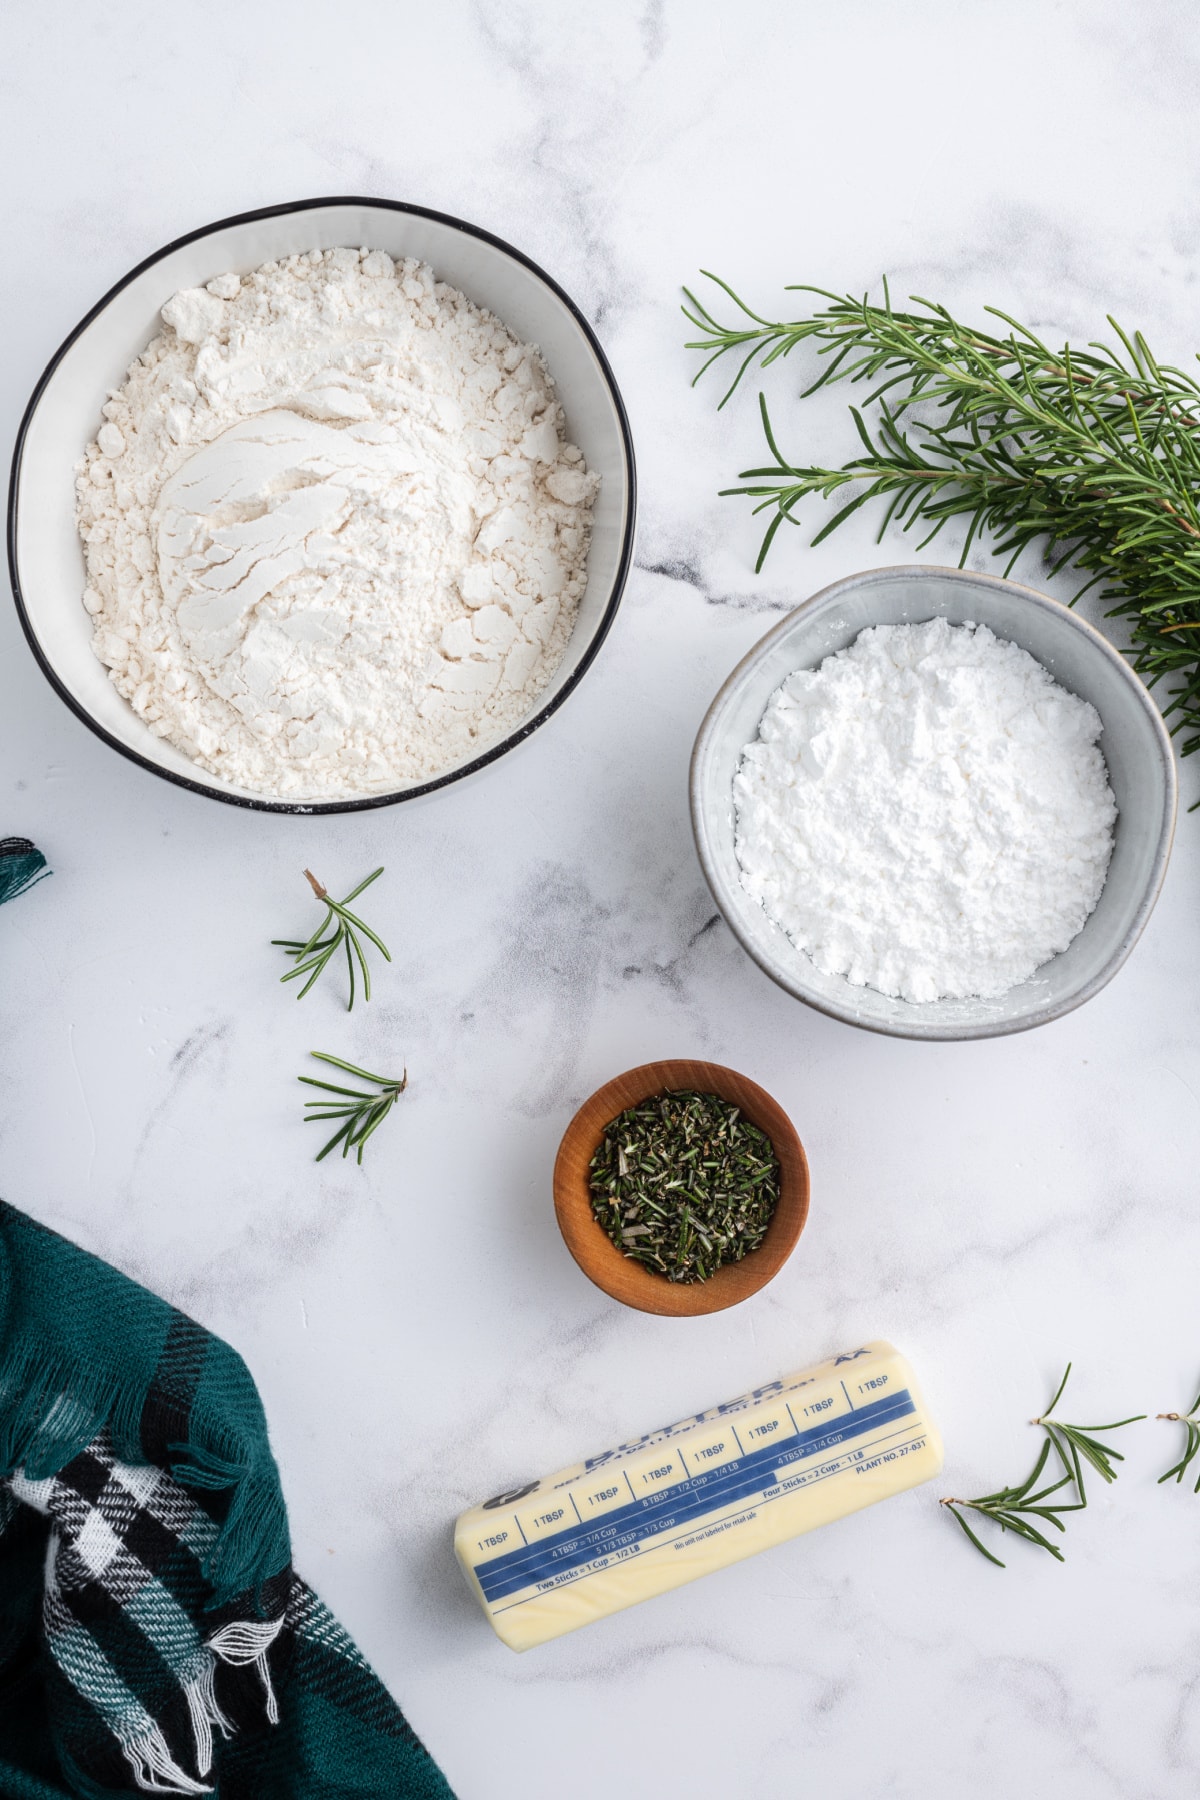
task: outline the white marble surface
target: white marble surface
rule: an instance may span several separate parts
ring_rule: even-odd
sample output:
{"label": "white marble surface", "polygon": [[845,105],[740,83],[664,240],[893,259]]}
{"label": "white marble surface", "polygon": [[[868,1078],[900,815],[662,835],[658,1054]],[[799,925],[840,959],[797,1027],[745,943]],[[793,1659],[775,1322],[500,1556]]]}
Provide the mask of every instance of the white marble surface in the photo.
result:
{"label": "white marble surface", "polygon": [[[0,832],[28,832],[54,859],[54,880],[0,915],[0,1187],[8,1198],[143,1279],[238,1345],[262,1387],[290,1502],[298,1561],[373,1659],[465,1800],[758,1795],[1175,1800],[1200,1780],[1200,1498],[1154,1484],[1177,1448],[1170,1425],[1130,1430],[1122,1481],[1072,1526],[1064,1568],[1016,1545],[1004,1574],[977,1558],[934,1502],[1023,1473],[1036,1438],[1026,1425],[1071,1355],[1078,1411],[1103,1417],[1188,1403],[1199,1379],[1197,1168],[1200,1164],[1200,817],[1183,817],[1165,893],[1143,942],[1113,986],[1079,1014],[1029,1037],[928,1047],[870,1037],[808,1012],[772,987],[713,919],[686,826],[685,768],[696,725],[718,682],[779,612],[836,575],[910,554],[863,519],[814,552],[794,533],[753,576],[754,526],[716,487],[758,454],[752,394],[717,418],[713,386],[690,392],[677,289],[703,264],[773,308],[786,280],[861,290],[880,277],[969,311],[992,301],[1053,332],[1094,336],[1111,310],[1180,362],[1196,348],[1199,40],[1192,10],[1163,0],[908,4],[512,3],[58,4],[13,0],[0,53],[5,434],[58,340],[111,281],[170,237],[225,213],[309,194],[356,192],[407,198],[463,215],[515,241],[555,273],[598,326],[629,402],[644,482],[638,567],[608,646],[576,697],[521,752],[433,801],[339,821],[255,817],[177,791],[109,753],[58,702],[0,607]],[[949,1448],[945,1481],[519,1659],[492,1639],[453,1565],[448,1527],[461,1505],[869,1334],[892,1335],[921,1371]],[[557,1238],[548,1191],[553,1151],[574,1105],[614,1071],[661,1053],[721,1058],[763,1081],[793,1112],[814,1167],[812,1220],[795,1259],[767,1292],[733,1312],[691,1323],[632,1316],[589,1288]],[[372,911],[397,954],[372,1006],[346,1019],[331,991],[293,1002],[265,940],[306,920],[301,865],[345,884],[385,862]],[[412,1087],[362,1171],[312,1164],[295,1077],[316,1045],[412,1072]],[[800,406],[784,375],[771,383],[786,440],[823,459],[850,452],[842,400]]]}

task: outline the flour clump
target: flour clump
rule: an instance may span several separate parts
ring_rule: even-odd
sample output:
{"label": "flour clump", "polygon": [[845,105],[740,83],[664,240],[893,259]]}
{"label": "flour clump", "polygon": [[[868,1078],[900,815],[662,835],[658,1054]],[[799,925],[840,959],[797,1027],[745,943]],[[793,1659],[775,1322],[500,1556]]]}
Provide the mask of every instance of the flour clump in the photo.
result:
{"label": "flour clump", "polygon": [[299,255],[177,294],[161,309],[164,325],[102,408],[105,420],[77,472],[77,514],[85,551],[94,647],[118,689],[153,731],[213,773],[249,790],[303,801],[376,793],[436,774],[484,749],[526,718],[563,657],[584,589],[591,511],[599,482],[565,434],[553,382],[538,352],[415,260],[396,262],[380,251],[337,249]]}
{"label": "flour clump", "polygon": [[999,996],[1069,945],[1095,907],[1106,877],[1117,811],[1100,748],[1101,720],[1092,706],[1061,688],[1032,656],[983,627],[933,620],[925,624],[871,627],[815,670],[797,670],[771,697],[754,742],[745,747],[735,779],[736,851],[744,887],[820,970],[910,1001]]}

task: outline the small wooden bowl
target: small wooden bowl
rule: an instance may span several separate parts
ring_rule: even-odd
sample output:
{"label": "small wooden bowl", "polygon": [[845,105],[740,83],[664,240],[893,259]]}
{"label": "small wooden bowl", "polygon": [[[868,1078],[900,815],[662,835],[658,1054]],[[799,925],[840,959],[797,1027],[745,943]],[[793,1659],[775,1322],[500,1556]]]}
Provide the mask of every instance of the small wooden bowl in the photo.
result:
{"label": "small wooden bowl", "polygon": [[[752,1080],[720,1065],[690,1060],[669,1060],[642,1065],[615,1078],[596,1091],[578,1111],[565,1132],[556,1159],[553,1182],[556,1217],[566,1245],[582,1270],[597,1286],[622,1303],[642,1311],[668,1316],[694,1316],[723,1310],[753,1295],[776,1275],[793,1250],[807,1219],[810,1189],[808,1165],[803,1146],[790,1120],[775,1100]],[[706,1281],[676,1284],[623,1255],[593,1216],[589,1187],[590,1165],[607,1125],[623,1111],[655,1095],[670,1091],[712,1092],[741,1109],[748,1120],[769,1136],[780,1164],[780,1196],[762,1245],[738,1262],[721,1267]]]}

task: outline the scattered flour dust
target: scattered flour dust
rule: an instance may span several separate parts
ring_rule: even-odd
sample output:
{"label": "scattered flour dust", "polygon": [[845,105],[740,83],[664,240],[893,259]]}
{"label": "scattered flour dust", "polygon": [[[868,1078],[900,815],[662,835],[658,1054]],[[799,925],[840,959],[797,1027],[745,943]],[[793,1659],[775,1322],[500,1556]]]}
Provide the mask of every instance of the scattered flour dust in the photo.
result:
{"label": "scattered flour dust", "polygon": [[986,628],[934,619],[926,624],[872,627],[814,671],[796,671],[773,695],[735,776],[736,848],[743,884],[818,969],[909,1001],[999,996],[1069,945],[1094,909],[1105,881],[1117,812],[1098,742],[1102,722],[1092,706],[1062,689],[1032,656]]}
{"label": "scattered flour dust", "polygon": [[118,689],[153,730],[211,772],[250,790],[303,800],[370,794],[437,773],[500,737],[526,717],[564,655],[584,587],[591,507],[599,483],[564,436],[552,380],[538,353],[422,265],[368,250],[334,249],[296,256],[176,294],[162,309],[164,325],[102,409],[105,421],[78,470],[77,495],[96,651]]}

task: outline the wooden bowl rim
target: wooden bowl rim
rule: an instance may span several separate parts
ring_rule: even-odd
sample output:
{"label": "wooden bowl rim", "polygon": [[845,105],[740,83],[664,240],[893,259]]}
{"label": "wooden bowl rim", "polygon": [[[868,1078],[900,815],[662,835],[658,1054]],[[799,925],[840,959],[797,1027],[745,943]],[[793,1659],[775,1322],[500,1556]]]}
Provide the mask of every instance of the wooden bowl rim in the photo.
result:
{"label": "wooden bowl rim", "polygon": [[[790,1118],[773,1096],[752,1079],[726,1066],[695,1059],[677,1058],[641,1064],[608,1080],[582,1103],[565,1130],[556,1157],[553,1182],[555,1213],[566,1246],[583,1273],[606,1294],[631,1308],[664,1316],[697,1316],[726,1309],[758,1292],[778,1273],[794,1249],[807,1220],[810,1197],[810,1174],[803,1144]],[[712,1092],[742,1108],[749,1120],[767,1133],[781,1164],[781,1195],[763,1243],[737,1263],[724,1266],[703,1282],[676,1285],[623,1255],[594,1217],[586,1182],[579,1182],[579,1169],[586,1170],[607,1124],[630,1106],[659,1093],[674,1091]]]}

